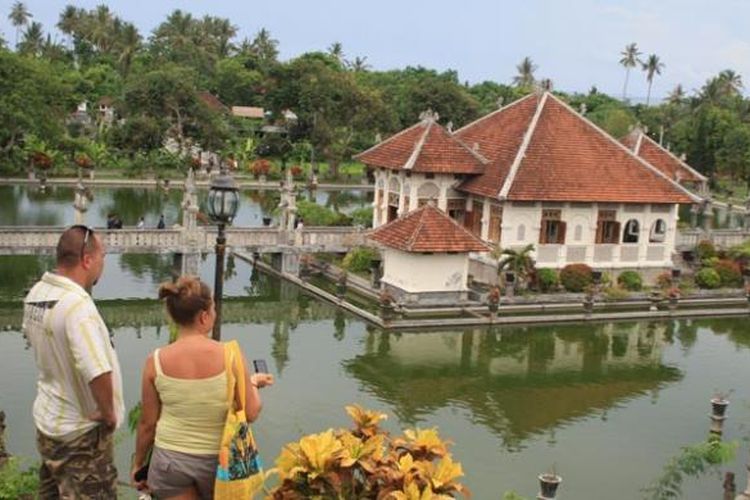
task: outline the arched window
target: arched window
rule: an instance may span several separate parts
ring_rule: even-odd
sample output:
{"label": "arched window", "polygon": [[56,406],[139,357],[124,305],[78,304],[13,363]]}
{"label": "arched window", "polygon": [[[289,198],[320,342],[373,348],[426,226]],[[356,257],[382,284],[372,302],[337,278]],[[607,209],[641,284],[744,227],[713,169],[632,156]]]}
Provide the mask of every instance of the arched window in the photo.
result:
{"label": "arched window", "polygon": [[582,233],[583,229],[582,225],[579,224],[575,226],[574,233],[574,241],[579,242],[582,240]]}
{"label": "arched window", "polygon": [[391,177],[389,183],[389,192],[392,193],[400,194],[400,189],[401,185],[397,177]]}
{"label": "arched window", "polygon": [[622,243],[637,243],[639,238],[639,230],[640,232],[639,222],[635,219],[631,219],[625,224],[622,239]]}
{"label": "arched window", "polygon": [[521,224],[520,224],[517,229],[517,241],[524,241],[525,239],[525,225]]}
{"label": "arched window", "polygon": [[440,193],[440,189],[435,183],[431,182],[427,182],[419,186],[417,190],[418,204],[419,207],[424,206],[429,200],[434,200],[436,205]]}
{"label": "arched window", "polygon": [[662,219],[658,219],[652,224],[650,232],[649,241],[651,243],[662,243],[665,241],[667,228],[666,222]]}

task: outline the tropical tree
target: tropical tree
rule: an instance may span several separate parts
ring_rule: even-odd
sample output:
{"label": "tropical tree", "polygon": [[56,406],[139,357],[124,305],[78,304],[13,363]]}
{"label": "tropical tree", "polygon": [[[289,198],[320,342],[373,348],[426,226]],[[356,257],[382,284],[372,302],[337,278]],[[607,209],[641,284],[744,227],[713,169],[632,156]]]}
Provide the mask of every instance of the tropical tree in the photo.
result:
{"label": "tropical tree", "polygon": [[343,46],[341,42],[336,41],[331,44],[328,49],[328,54],[335,58],[342,65],[344,61],[344,57]]}
{"label": "tropical tree", "polygon": [[642,61],[642,68],[646,73],[646,78],[648,83],[648,87],[646,105],[649,105],[653,79],[655,75],[660,75],[665,66],[656,54],[650,54],[644,63]]}
{"label": "tropical tree", "polygon": [[26,26],[33,15],[28,10],[24,3],[18,1],[13,4],[8,18],[16,29],[16,37],[15,44],[18,45],[20,31],[22,27]]}
{"label": "tropical tree", "polygon": [[513,79],[514,84],[518,87],[531,87],[535,81],[534,72],[539,68],[533,62],[530,57],[526,56],[516,67],[518,74]]}
{"label": "tropical tree", "polygon": [[260,59],[262,63],[276,62],[278,55],[278,41],[272,38],[270,31],[265,28],[261,28],[258,32],[250,44],[250,49],[253,54]]}
{"label": "tropical tree", "polygon": [[369,70],[371,66],[367,62],[367,57],[365,56],[359,57],[361,56],[357,56],[352,60],[347,62],[347,66],[348,66],[350,70],[354,71],[355,73],[362,72]]}
{"label": "tropical tree", "polygon": [[632,43],[627,45],[621,53],[621,58],[619,62],[626,69],[625,81],[623,89],[623,101],[627,101],[627,89],[630,70],[635,67],[640,62],[639,56],[642,54],[639,51],[636,43]]}
{"label": "tropical tree", "polygon": [[531,254],[534,250],[534,244],[529,244],[521,249],[517,250],[510,248],[503,249],[499,254],[498,267],[498,274],[505,270],[513,272],[517,278],[517,281],[526,281],[535,267],[535,262]]}
{"label": "tropical tree", "polygon": [[135,25],[126,22],[121,30],[117,43],[119,52],[118,61],[123,77],[127,77],[134,57],[141,45],[141,37]]}
{"label": "tropical tree", "polygon": [[670,93],[668,97],[668,103],[675,105],[681,104],[684,100],[686,96],[685,90],[681,84],[678,84]]}
{"label": "tropical tree", "polygon": [[723,97],[724,96],[733,96],[740,95],[743,87],[742,77],[737,73],[731,69],[727,69],[720,72],[717,78],[719,85],[719,89]]}
{"label": "tropical tree", "polygon": [[21,42],[17,46],[18,52],[25,55],[40,56],[44,46],[44,33],[41,23],[37,22],[32,22],[28,27],[24,33]]}

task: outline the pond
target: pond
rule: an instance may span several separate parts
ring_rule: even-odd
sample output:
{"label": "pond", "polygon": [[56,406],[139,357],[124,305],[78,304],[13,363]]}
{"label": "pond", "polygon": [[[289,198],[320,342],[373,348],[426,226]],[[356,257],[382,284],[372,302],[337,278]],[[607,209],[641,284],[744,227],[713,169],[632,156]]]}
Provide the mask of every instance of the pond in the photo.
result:
{"label": "pond", "polygon": [[[93,191],[94,199],[84,216],[87,224],[96,227],[106,226],[107,214],[118,213],[125,226],[135,226],[140,217],[144,217],[147,227],[156,227],[160,214],[164,214],[168,226],[181,222],[180,209],[183,193],[182,188],[173,188],[166,191],[155,188],[117,188],[95,187]],[[61,226],[73,224],[76,212],[73,207],[74,191],[72,187],[51,185],[43,193],[36,186],[0,185],[0,226]],[[262,217],[278,205],[278,198],[273,190],[257,190],[241,189],[240,208],[233,224],[245,227],[262,226]],[[335,191],[316,190],[302,192],[297,198],[309,200],[347,214],[358,208],[370,206],[373,196],[373,192],[354,189]],[[207,190],[198,190],[199,201],[203,207]]]}
{"label": "pond", "polygon": [[[237,260],[227,272],[224,339],[238,339],[249,358],[266,358],[278,384],[263,392],[264,410],[255,430],[268,468],[284,444],[305,434],[350,424],[343,407],[354,402],[390,414],[385,427],[392,432],[411,427],[439,427],[441,435],[455,442],[453,453],[464,466],[466,483],[477,498],[499,498],[503,491],[514,489],[530,498],[537,494],[536,475],[554,466],[565,479],[559,497],[580,499],[634,499],[681,446],[704,440],[708,429],[709,399],[716,389],[734,389],[725,436],[735,440],[748,434],[750,365],[750,334],[743,319],[626,322],[620,323],[399,333],[381,331],[266,275],[254,272],[248,264]],[[168,341],[162,306],[153,300],[158,283],[171,277],[171,260],[164,256],[107,256],[105,273],[94,294],[112,331],[122,365],[127,408],[137,403],[140,368],[148,353]],[[17,299],[51,261],[34,257],[1,257],[0,323],[7,331],[0,334],[0,381],[0,406],[8,415],[8,448],[14,454],[35,459],[34,428],[29,416],[35,391],[36,368],[19,329],[21,314]],[[722,484],[714,475],[687,483],[686,498],[717,498]],[[118,434],[117,461],[124,480],[134,438],[123,428]],[[742,485],[747,454],[743,448],[733,469]],[[213,257],[202,262],[201,275],[211,283]]]}

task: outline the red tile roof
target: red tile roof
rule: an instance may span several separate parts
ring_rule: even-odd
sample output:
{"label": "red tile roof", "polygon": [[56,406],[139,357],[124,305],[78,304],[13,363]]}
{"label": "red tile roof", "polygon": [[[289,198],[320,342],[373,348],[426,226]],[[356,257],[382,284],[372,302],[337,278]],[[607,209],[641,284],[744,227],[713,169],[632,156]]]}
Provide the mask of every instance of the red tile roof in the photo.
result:
{"label": "red tile roof", "polygon": [[699,183],[706,182],[707,178],[699,173],[682,160],[677,157],[669,151],[658,144],[640,129],[636,128],[629,134],[620,140],[622,143],[637,155],[645,160],[665,174],[670,178],[679,182],[694,182]]}
{"label": "red tile roof", "polygon": [[549,92],[541,95],[533,94],[522,99],[457,131],[456,135],[466,143],[479,142],[479,151],[491,162],[484,175],[465,181],[460,188],[466,192],[509,200],[650,203],[691,203],[699,200],[658,170],[633,154],[625,147]]}
{"label": "red tile roof", "polygon": [[389,223],[370,231],[369,238],[386,246],[406,252],[444,253],[451,252],[486,252],[491,248],[464,228],[442,211],[430,204],[428,204]]}
{"label": "red tile roof", "polygon": [[228,110],[227,106],[220,101],[218,97],[207,91],[199,91],[196,96],[209,108],[215,111],[223,112],[227,112]]}
{"label": "red tile roof", "polygon": [[432,119],[428,118],[415,125],[400,132],[354,157],[369,166],[424,173],[470,174],[477,174],[484,171],[484,160],[465,145],[455,138],[446,130]]}

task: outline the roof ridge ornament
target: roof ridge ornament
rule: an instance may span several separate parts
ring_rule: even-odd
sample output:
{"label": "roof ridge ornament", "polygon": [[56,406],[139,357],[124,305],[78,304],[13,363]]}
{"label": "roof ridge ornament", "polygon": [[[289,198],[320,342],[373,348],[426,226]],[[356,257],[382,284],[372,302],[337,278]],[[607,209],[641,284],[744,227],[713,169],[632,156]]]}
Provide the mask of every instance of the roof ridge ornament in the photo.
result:
{"label": "roof ridge ornament", "polygon": [[499,96],[496,101],[496,105],[498,109],[502,108],[504,103],[505,98],[503,96]]}
{"label": "roof ridge ornament", "polygon": [[453,132],[453,126],[454,126],[452,121],[450,121],[446,124],[446,128],[449,134],[452,134]]}
{"label": "roof ridge ornament", "polygon": [[431,109],[428,109],[420,113],[419,117],[420,121],[424,123],[424,124],[437,123],[439,119],[439,114]]}

